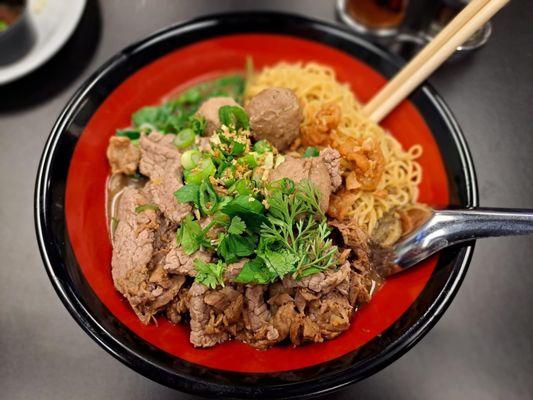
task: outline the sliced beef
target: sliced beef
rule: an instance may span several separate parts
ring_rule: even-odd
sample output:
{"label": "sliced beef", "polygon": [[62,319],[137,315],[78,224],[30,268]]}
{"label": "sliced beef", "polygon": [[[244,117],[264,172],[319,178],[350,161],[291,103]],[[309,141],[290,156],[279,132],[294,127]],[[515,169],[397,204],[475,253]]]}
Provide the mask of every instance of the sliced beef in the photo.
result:
{"label": "sliced beef", "polygon": [[298,288],[296,289],[295,300],[295,304],[297,308],[300,312],[304,312],[307,306],[307,302],[318,299],[320,295],[314,292],[309,289],[304,287],[305,288]]}
{"label": "sliced beef", "polygon": [[286,288],[281,282],[273,284],[269,291],[271,296],[267,303],[271,306],[271,311],[273,316],[272,321],[274,328],[278,331],[279,335],[278,342],[289,338],[294,345],[299,345],[305,342],[320,342],[322,339],[318,325],[305,314],[305,305],[300,303],[318,299],[321,295],[313,294],[308,289],[302,288],[298,288],[294,290]]}
{"label": "sliced beef", "polygon": [[183,277],[169,277],[160,265],[156,265],[152,260],[155,252],[157,252],[158,232],[160,225],[157,213],[150,208],[140,212],[135,211],[138,206],[149,204],[149,198],[142,190],[131,188],[125,188],[121,198],[118,210],[118,224],[114,234],[112,262],[112,274],[115,286],[119,292],[123,294],[129,302],[141,321],[146,324],[150,321],[153,316],[176,296],[184,281]]}
{"label": "sliced beef", "polygon": [[107,157],[111,167],[111,173],[114,174],[122,173],[128,175],[134,175],[137,169],[141,155],[139,147],[133,145],[130,139],[126,137],[112,136],[109,141],[107,152]]}
{"label": "sliced beef", "polygon": [[140,311],[138,306],[149,293],[146,287],[146,282],[148,278],[148,265],[151,259],[154,247],[155,232],[158,227],[157,216],[156,212],[149,209],[142,213],[135,213],[135,207],[149,203],[147,196],[142,191],[127,187],[123,192],[117,214],[118,222],[114,235],[112,261],[112,274],[115,286],[130,302],[141,319],[147,319]]}
{"label": "sliced beef", "polygon": [[165,218],[159,218],[158,220],[159,224],[156,232],[154,244],[154,252],[152,256],[151,263],[153,267],[165,264],[165,259],[170,252],[176,247],[176,236],[177,224],[176,224]]}
{"label": "sliced beef", "polygon": [[363,231],[355,221],[351,220],[346,220],[344,221],[332,221],[328,224],[339,231],[345,246],[350,248],[359,259],[364,260],[366,270],[369,266],[370,248],[368,235]]}
{"label": "sliced beef", "polygon": [[317,322],[313,321],[313,319],[307,316],[303,318],[301,330],[301,340],[304,342],[313,342],[317,343],[323,341],[323,336],[320,327]]}
{"label": "sliced beef", "polygon": [[177,246],[174,241],[173,247],[166,256],[164,262],[164,268],[168,273],[186,275],[194,277],[197,274],[194,266],[194,260],[199,259],[207,263],[212,260],[212,253],[208,251],[200,250],[197,251],[191,255],[186,255],[182,248]]}
{"label": "sliced beef", "polygon": [[242,293],[234,288],[229,286],[226,286],[219,290],[212,290],[205,295],[204,302],[212,308],[217,313],[223,315],[222,322],[226,330],[233,336],[237,335],[237,333],[242,327],[243,297]]}
{"label": "sliced beef", "polygon": [[[386,265],[392,264],[388,259],[390,255],[390,251],[379,246],[370,243],[368,236],[354,221],[344,221],[342,222],[334,221],[329,224],[339,230],[342,236],[344,243],[351,250],[350,254],[345,252],[346,260],[351,263],[350,280],[348,295],[349,303],[353,306],[367,303],[370,299],[373,286],[379,286],[381,282],[381,277],[375,272],[375,266]],[[376,260],[376,258],[383,258],[383,261]]]}
{"label": "sliced beef", "polygon": [[[213,258],[213,253],[207,250],[199,250],[191,255],[186,255],[181,247],[178,247],[174,240],[173,247],[168,253],[164,261],[164,269],[168,272],[174,274],[188,275],[192,277],[196,276],[196,271],[194,265],[194,260],[197,259],[207,263],[211,262]],[[239,262],[227,265],[224,278],[225,281],[232,281],[237,276],[248,259],[241,259]]]}
{"label": "sliced beef", "polygon": [[327,169],[330,176],[331,181],[332,191],[335,192],[341,187],[342,183],[342,178],[341,174],[340,163],[341,157],[339,152],[331,147],[327,147],[320,151],[320,157],[324,163]]}
{"label": "sliced beef", "polygon": [[160,265],[154,269],[149,278],[148,282],[151,289],[151,295],[154,296],[153,300],[149,303],[147,305],[146,309],[153,315],[163,308],[175,298],[185,281],[185,276],[169,276]]}
{"label": "sliced beef", "polygon": [[174,196],[174,192],[183,186],[181,162],[180,161],[180,154],[173,144],[174,135],[164,135],[158,132],[153,132],[146,136],[142,136],[140,140],[141,153],[140,170],[142,174],[148,176],[150,180],[146,187],[153,201],[159,208],[167,218],[176,223],[178,223],[192,211],[190,204],[178,203]]}
{"label": "sliced beef", "polygon": [[328,293],[334,289],[344,286],[347,290],[346,284],[349,280],[350,270],[350,264],[347,262],[335,271],[331,269],[324,272],[321,272],[311,275],[300,280],[296,280],[289,276],[286,276],[283,280],[284,286],[290,288],[306,288],[316,293]]}
{"label": "sliced beef", "polygon": [[309,180],[319,191],[320,195],[320,203],[321,207],[324,212],[328,209],[330,196],[333,188],[329,172],[327,167],[322,158],[318,157],[305,158],[299,159],[287,156],[283,162],[270,173],[270,181],[275,181],[284,178],[289,178],[297,183],[305,179]]}
{"label": "sliced beef", "polygon": [[352,271],[350,273],[350,283],[348,295],[348,299],[350,304],[355,307],[356,306],[368,303],[371,297],[371,290],[373,285],[378,283],[373,280],[369,274],[363,274]]}
{"label": "sliced beef", "polygon": [[264,325],[269,324],[271,316],[270,311],[264,299],[264,294],[267,286],[262,285],[254,285],[246,288],[245,293],[246,302],[247,328],[253,331],[257,331]]}
{"label": "sliced beef", "polygon": [[302,315],[297,312],[295,308],[295,303],[284,296],[278,300],[287,300],[279,306],[273,316],[273,321],[272,321],[274,329],[278,332],[279,336],[277,341],[281,341],[289,337],[293,344],[300,344],[301,340],[300,329],[301,329],[303,320]]}
{"label": "sliced beef", "polygon": [[208,288],[201,284],[194,282],[188,292],[189,300],[190,325],[191,331],[190,336],[190,340],[193,345],[197,347],[210,347],[214,345],[228,340],[229,336],[223,325],[223,313],[214,313],[212,309],[205,301],[205,297],[208,292]]}
{"label": "sliced beef", "polygon": [[272,325],[272,316],[268,306],[265,301],[264,296],[266,289],[265,285],[248,286],[245,290],[245,304],[243,312],[244,325],[246,330],[239,338],[258,348],[266,348],[280,340],[280,335],[276,328]]}
{"label": "sliced beef", "polygon": [[182,287],[179,291],[177,295],[168,305],[166,309],[166,316],[172,323],[177,324],[182,321],[184,315],[188,313],[188,303],[187,299],[188,295],[188,288]]}
{"label": "sliced beef", "polygon": [[353,308],[350,304],[345,296],[336,291],[334,291],[323,296],[318,300],[310,301],[308,315],[310,320],[318,327],[321,337],[328,339],[332,339],[348,329],[350,324],[350,319],[353,312]]}
{"label": "sliced beef", "polygon": [[191,334],[190,339],[193,344],[198,347],[209,347],[233,337],[237,336],[243,328],[243,295],[241,290],[230,286],[226,286],[216,290],[210,290],[206,287],[194,282],[189,291],[189,306],[191,321]]}

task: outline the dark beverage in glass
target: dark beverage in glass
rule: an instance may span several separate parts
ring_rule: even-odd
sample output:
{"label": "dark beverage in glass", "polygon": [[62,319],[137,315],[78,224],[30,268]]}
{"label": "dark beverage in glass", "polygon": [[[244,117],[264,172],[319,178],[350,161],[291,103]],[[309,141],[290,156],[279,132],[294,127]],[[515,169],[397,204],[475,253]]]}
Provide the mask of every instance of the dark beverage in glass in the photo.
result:
{"label": "dark beverage in glass", "polygon": [[348,0],[346,7],[346,11],[353,19],[353,20],[371,30],[393,30],[399,27],[404,20],[409,2],[409,0]]}

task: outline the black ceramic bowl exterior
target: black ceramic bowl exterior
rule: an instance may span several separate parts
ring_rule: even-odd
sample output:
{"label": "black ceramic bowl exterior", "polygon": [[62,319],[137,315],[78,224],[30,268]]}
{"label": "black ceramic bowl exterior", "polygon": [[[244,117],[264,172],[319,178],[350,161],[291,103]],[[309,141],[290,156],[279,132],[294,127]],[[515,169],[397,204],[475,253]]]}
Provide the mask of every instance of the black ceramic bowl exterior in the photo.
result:
{"label": "black ceramic bowl exterior", "polygon": [[[382,334],[351,353],[320,365],[289,372],[245,374],[211,369],[173,357],[138,337],[112,315],[88,285],[74,255],[65,224],[65,185],[71,157],[82,131],[97,108],[116,87],[135,71],[174,49],[205,39],[231,33],[273,33],[290,35],[320,42],[353,55],[388,77],[393,76],[402,64],[396,58],[345,30],[334,25],[293,15],[273,13],[239,13],[205,17],[167,28],[125,49],[106,63],[87,80],[68,103],[55,124],[44,150],[37,175],[35,198],[35,218],[37,237],[45,266],[56,291],[68,310],[84,330],[106,350],[129,367],[158,382],[186,392],[219,397],[262,398],[294,398],[327,393],[367,377],[388,365],[408,350],[430,330],[451,302],[466,272],[473,250],[473,243],[448,249],[441,254],[436,268],[422,293],[402,316]],[[476,207],[478,202],[475,173],[467,146],[459,127],[445,104],[427,83],[417,90],[410,98],[429,126],[441,151],[449,181],[450,204],[463,207]]]}

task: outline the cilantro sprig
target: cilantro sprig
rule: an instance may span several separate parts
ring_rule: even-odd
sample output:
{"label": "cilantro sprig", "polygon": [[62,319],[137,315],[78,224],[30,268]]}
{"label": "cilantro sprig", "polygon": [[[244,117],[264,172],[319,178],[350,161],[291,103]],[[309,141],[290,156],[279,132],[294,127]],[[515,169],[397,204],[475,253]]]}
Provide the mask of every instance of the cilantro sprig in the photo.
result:
{"label": "cilantro sprig", "polygon": [[219,285],[223,287],[224,285],[223,275],[224,273],[224,265],[220,260],[216,263],[206,263],[199,259],[194,260],[194,265],[197,272],[196,281],[205,285],[215,290]]}
{"label": "cilantro sprig", "polygon": [[176,240],[178,245],[181,246],[186,254],[190,255],[201,249],[211,249],[212,247],[211,243],[206,236],[208,230],[202,228],[198,221],[193,219],[192,215],[188,215],[182,222],[176,233]]}
{"label": "cilantro sprig", "polygon": [[247,263],[237,278],[238,283],[265,283],[265,279],[271,282],[288,274],[298,279],[328,269],[336,264],[337,248],[329,237],[330,231],[327,225],[326,218],[320,207],[320,198],[318,190],[309,181],[305,180],[296,185],[291,181],[281,181],[273,190],[271,196],[267,198],[269,208],[266,216],[267,221],[261,225],[260,238],[257,255],[261,262]]}

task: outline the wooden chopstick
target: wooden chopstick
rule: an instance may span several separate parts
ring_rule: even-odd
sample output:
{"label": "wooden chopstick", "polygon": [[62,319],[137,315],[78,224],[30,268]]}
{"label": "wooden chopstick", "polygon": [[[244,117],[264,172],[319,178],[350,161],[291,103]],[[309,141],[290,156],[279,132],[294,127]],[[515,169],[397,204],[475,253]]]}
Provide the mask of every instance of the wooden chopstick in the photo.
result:
{"label": "wooden chopstick", "polygon": [[385,86],[380,91],[364,108],[364,112],[375,122],[379,122],[403,100],[421,83],[430,75],[448,58],[453,54],[455,50],[467,40],[510,0],[474,0],[434,39]]}
{"label": "wooden chopstick", "polygon": [[446,27],[442,29],[440,33],[419,52],[386,86],[365,105],[364,112],[368,115],[372,115],[376,110],[391,94],[397,90],[401,83],[415,72],[419,65],[423,64],[445,43],[491,0],[474,0],[467,5]]}

